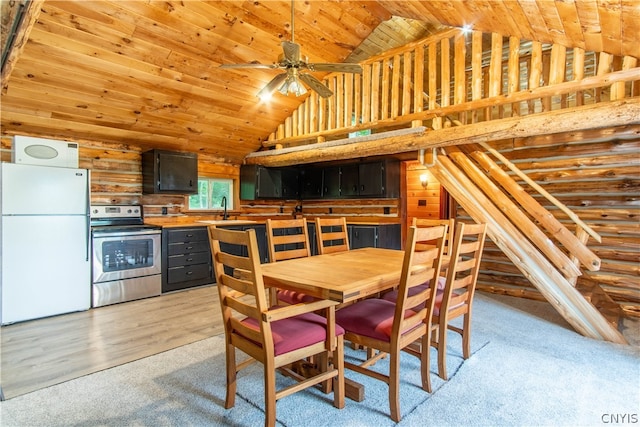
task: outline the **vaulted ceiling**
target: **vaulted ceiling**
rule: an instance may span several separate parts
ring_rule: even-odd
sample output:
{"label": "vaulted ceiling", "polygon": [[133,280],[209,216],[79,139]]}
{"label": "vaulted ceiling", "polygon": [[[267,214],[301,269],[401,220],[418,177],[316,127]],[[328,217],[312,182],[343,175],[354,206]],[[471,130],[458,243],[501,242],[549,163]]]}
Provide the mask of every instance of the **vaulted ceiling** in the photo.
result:
{"label": "vaulted ceiling", "polygon": [[[282,50],[280,42],[292,39],[291,1],[52,1],[35,0],[19,2],[3,1],[2,28],[3,60],[1,116],[2,135],[25,134],[62,139],[130,144],[144,148],[162,148],[204,153],[228,162],[241,163],[246,154],[258,150],[265,139],[299,105],[303,98],[276,96],[268,103],[260,102],[255,95],[278,71],[265,69],[219,69],[220,64],[255,62],[270,64],[276,62]],[[466,26],[482,31],[620,55],[640,56],[640,2],[623,0],[609,1],[581,0],[556,2],[547,0],[393,1],[305,1],[295,1],[294,36],[310,62],[355,62],[446,28]],[[24,19],[14,26],[14,18],[24,3]]]}

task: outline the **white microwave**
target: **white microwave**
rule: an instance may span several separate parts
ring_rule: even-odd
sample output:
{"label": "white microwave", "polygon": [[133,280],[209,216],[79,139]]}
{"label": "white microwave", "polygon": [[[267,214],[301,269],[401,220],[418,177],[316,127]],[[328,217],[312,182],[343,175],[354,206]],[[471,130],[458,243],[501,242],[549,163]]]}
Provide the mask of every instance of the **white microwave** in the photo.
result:
{"label": "white microwave", "polygon": [[12,143],[12,162],[16,163],[33,165],[48,166],[71,168],[78,168],[78,155],[79,147],[77,143],[24,136],[14,136]]}

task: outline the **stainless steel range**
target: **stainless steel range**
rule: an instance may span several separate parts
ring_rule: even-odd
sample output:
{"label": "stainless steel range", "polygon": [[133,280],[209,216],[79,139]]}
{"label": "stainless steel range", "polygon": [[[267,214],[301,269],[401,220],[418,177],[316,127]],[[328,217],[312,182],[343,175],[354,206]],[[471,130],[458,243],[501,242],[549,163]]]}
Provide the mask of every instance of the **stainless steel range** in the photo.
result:
{"label": "stainless steel range", "polygon": [[92,306],[96,307],[159,295],[161,291],[161,227],[144,224],[141,205],[96,205],[91,207],[92,251]]}

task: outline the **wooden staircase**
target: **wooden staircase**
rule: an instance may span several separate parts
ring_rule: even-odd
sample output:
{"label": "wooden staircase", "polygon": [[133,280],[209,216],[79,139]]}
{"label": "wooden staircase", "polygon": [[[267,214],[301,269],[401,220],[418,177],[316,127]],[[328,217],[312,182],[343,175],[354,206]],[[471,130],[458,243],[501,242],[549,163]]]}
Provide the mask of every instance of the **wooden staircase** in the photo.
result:
{"label": "wooden staircase", "polygon": [[[585,336],[617,343],[627,343],[617,327],[621,309],[595,282],[583,281],[576,288],[577,278],[582,274],[580,267],[596,272],[600,267],[600,260],[585,244],[589,236],[599,240],[599,236],[569,211],[569,216],[576,222],[579,232],[574,235],[545,208],[529,195],[519,183],[502,169],[486,152],[497,156],[512,170],[516,167],[488,147],[470,144],[464,147],[464,151],[459,147],[441,148],[438,154],[434,148],[429,167],[430,171],[468,214],[476,221],[488,224],[488,236],[565,319],[580,333]],[[517,176],[524,178],[521,171]],[[595,305],[605,310],[600,311]]]}

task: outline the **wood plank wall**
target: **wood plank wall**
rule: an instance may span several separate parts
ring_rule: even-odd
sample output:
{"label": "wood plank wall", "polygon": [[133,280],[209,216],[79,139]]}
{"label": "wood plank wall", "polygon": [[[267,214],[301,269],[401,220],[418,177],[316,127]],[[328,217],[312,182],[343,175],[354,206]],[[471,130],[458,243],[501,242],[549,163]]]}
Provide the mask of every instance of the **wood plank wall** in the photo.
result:
{"label": "wood plank wall", "polygon": [[[640,125],[631,125],[624,128],[585,132],[578,135],[552,135],[501,142],[491,144],[536,182],[573,211],[602,237],[601,244],[590,238],[587,244],[601,259],[601,270],[594,272],[584,271],[578,281],[595,281],[620,305],[628,316],[640,316],[640,160]],[[539,293],[502,252],[491,242],[487,240],[478,285],[479,289],[516,296],[543,299]],[[571,229],[575,231],[571,221],[561,211],[539,196],[531,192],[544,206]],[[468,215],[458,207],[457,218],[468,219]],[[527,185],[520,182],[527,191]]]}
{"label": "wood plank wall", "polygon": [[[406,184],[407,188],[406,201],[406,225],[410,226],[414,217],[436,219],[440,219],[440,184],[431,174],[426,166],[422,165],[416,161],[406,163]],[[424,174],[427,178],[427,186],[425,189],[420,180],[420,176]]]}

